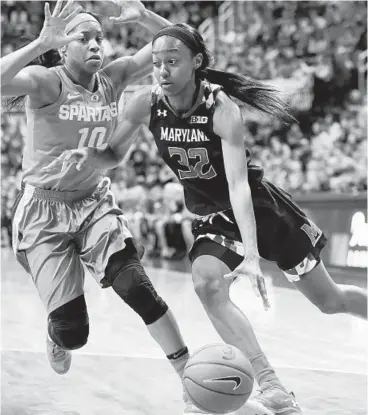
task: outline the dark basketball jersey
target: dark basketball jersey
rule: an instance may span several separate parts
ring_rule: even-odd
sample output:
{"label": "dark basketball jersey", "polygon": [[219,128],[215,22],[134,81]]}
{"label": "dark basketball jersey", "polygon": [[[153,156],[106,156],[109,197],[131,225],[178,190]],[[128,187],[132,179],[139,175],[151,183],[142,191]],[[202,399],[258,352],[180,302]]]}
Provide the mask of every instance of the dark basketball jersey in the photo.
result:
{"label": "dark basketball jersey", "polygon": [[[190,111],[182,115],[178,115],[170,106],[164,95],[160,86],[156,84],[152,89],[152,96],[151,115],[149,128],[153,135],[160,154],[163,159],[179,179],[184,188],[184,196],[188,210],[198,215],[205,215],[231,208],[227,181],[224,167],[221,138],[213,132],[213,119],[216,96],[221,88],[202,80],[196,102]],[[254,166],[254,174],[250,174],[250,181],[253,177],[259,180],[263,175],[263,170]],[[250,155],[247,149],[248,167],[250,162]]]}

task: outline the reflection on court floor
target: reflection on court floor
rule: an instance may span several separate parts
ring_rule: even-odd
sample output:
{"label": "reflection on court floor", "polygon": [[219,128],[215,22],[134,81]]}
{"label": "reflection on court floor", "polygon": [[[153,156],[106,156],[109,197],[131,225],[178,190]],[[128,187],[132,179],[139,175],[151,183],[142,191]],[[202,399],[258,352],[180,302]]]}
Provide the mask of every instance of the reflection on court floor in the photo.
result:
{"label": "reflection on court floor", "polygon": [[[150,337],[140,319],[110,290],[103,290],[89,277],[86,282],[86,299],[89,310],[91,329],[88,346],[74,353],[72,367],[66,376],[57,376],[49,366],[45,352],[46,315],[30,278],[16,262],[10,250],[2,250],[1,292],[1,329],[2,366],[1,387],[2,396],[1,415],[182,415],[181,388],[179,380],[157,345]],[[367,415],[366,347],[367,343],[367,327],[365,322],[346,316],[324,316],[295,290],[272,285],[272,278],[267,278],[272,308],[267,312],[263,311],[261,301],[255,297],[246,281],[234,284],[231,293],[234,301],[246,313],[253,324],[262,346],[286,386],[294,391],[306,415]],[[161,268],[146,268],[160,294],[164,297],[176,316],[189,348],[193,350],[207,343],[221,341],[210,324],[194,292],[189,274]]]}

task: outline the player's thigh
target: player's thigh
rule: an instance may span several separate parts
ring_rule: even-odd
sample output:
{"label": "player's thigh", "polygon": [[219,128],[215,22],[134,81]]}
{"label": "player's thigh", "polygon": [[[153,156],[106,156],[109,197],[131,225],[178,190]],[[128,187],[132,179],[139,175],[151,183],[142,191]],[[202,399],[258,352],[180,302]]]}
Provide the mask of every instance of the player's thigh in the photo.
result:
{"label": "player's thigh", "polygon": [[100,283],[105,275],[105,270],[110,257],[115,253],[124,249],[128,238],[132,238],[132,234],[128,228],[128,223],[125,217],[119,211],[111,211],[92,220],[90,225],[77,237],[77,242],[80,253],[80,258],[96,281]]}
{"label": "player's thigh", "polygon": [[38,244],[26,250],[26,256],[31,275],[40,297],[46,309],[48,314],[79,296],[83,295],[84,291],[84,269],[74,246],[69,244],[72,241],[64,240],[61,235],[60,238],[54,237],[55,240]]}
{"label": "player's thigh", "polygon": [[301,277],[299,281],[294,282],[295,287],[307,298],[315,305],[322,308],[324,307],[333,309],[343,302],[343,295],[338,285],[333,280],[326,269],[322,261],[321,260],[312,270]]}
{"label": "player's thigh", "polygon": [[201,238],[194,243],[189,255],[192,263],[192,275],[194,287],[197,294],[200,298],[211,297],[220,295],[224,295],[228,296],[230,286],[232,281],[225,280],[224,275],[235,269],[242,261],[242,257],[226,247],[217,243],[207,238]]}

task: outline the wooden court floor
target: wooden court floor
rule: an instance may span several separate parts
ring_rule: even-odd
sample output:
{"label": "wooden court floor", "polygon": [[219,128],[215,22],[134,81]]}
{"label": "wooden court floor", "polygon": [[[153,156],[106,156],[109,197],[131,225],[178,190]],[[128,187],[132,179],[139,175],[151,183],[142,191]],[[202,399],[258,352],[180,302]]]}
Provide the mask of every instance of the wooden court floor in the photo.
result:
{"label": "wooden court floor", "polygon": [[[45,353],[46,315],[30,278],[17,263],[9,250],[2,249],[1,260],[1,415],[182,415],[181,390],[179,379],[137,316],[110,290],[103,290],[89,277],[86,282],[86,298],[89,309],[91,329],[89,343],[82,349],[74,353],[72,367],[68,375],[58,376],[50,369]],[[324,316],[295,290],[272,285],[271,274],[266,272],[272,308],[268,312],[264,312],[259,299],[254,297],[247,283],[235,283],[232,288],[232,298],[251,320],[263,348],[287,387],[294,391],[306,415],[367,415],[367,326],[365,322],[344,315]],[[146,268],[160,294],[164,297],[176,316],[189,348],[194,350],[208,343],[220,341],[205,314],[193,290],[190,274],[166,269]]]}

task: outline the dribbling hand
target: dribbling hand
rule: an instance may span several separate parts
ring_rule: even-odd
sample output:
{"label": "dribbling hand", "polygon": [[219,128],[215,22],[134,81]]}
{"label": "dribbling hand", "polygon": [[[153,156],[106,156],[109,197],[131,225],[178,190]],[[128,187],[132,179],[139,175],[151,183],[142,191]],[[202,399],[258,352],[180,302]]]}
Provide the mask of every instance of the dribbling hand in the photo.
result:
{"label": "dribbling hand", "polygon": [[83,148],[71,150],[65,150],[63,153],[50,163],[42,168],[42,171],[47,173],[56,169],[56,168],[60,168],[62,172],[66,170],[71,166],[76,164],[76,170],[80,171],[86,163],[90,154],[91,149],[86,147],[87,148]]}
{"label": "dribbling hand", "polygon": [[43,27],[39,36],[39,40],[46,46],[47,50],[52,49],[56,49],[69,43],[74,40],[80,39],[81,35],[80,33],[68,36],[65,32],[66,25],[81,11],[82,7],[79,6],[73,10],[72,9],[74,2],[73,0],[68,0],[67,4],[62,8],[63,0],[58,0],[52,14],[51,15],[49,3],[46,3],[44,9],[45,19]]}
{"label": "dribbling hand", "polygon": [[262,299],[265,310],[267,310],[270,308],[270,304],[268,298],[266,286],[264,277],[260,268],[259,261],[258,257],[251,260],[244,259],[238,267],[234,269],[234,271],[230,273],[225,275],[224,278],[231,280],[237,277],[249,278],[251,282],[254,291],[257,297],[261,297]]}
{"label": "dribbling hand", "polygon": [[120,15],[117,17],[110,17],[109,20],[119,23],[129,23],[138,21],[147,14],[147,10],[141,1],[135,0],[111,0],[119,7],[120,11],[119,10]]}

